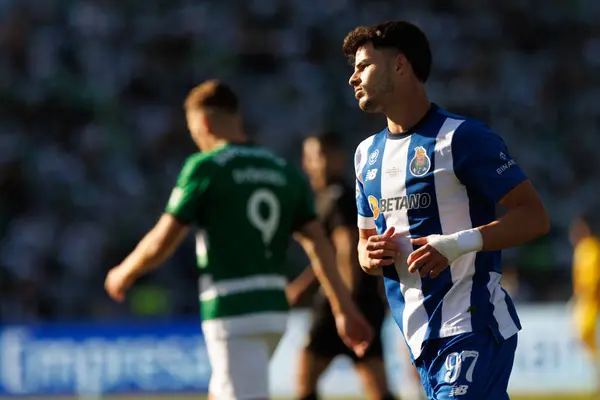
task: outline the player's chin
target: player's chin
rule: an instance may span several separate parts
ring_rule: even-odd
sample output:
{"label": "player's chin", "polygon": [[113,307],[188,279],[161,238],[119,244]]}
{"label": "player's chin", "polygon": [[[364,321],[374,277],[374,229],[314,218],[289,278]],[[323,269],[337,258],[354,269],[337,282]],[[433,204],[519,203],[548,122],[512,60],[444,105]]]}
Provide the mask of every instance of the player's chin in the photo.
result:
{"label": "player's chin", "polygon": [[374,113],[379,111],[379,108],[375,102],[363,96],[363,97],[359,99],[359,106],[361,110],[365,112]]}

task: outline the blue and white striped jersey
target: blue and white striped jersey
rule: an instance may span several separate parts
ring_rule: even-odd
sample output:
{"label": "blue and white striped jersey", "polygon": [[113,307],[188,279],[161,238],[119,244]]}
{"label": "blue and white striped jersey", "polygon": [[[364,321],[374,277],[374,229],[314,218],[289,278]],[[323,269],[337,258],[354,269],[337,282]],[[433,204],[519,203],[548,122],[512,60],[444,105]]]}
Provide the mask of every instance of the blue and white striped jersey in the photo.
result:
{"label": "blue and white striped jersey", "polygon": [[434,234],[449,234],[483,225],[495,220],[496,203],[513,188],[526,179],[525,174],[510,156],[502,139],[480,121],[453,115],[432,104],[431,110],[408,134],[390,134],[387,128],[363,141],[358,147],[355,155],[356,189],[359,229],[376,229],[380,235],[390,226],[395,227],[397,241],[404,254],[393,266],[383,268],[385,287],[393,318],[404,334],[414,359],[419,358],[426,340],[491,329],[498,339],[511,337],[521,329],[514,305],[500,284],[501,262],[499,251],[481,252],[463,255],[435,279],[409,273],[406,258],[414,249],[409,239]]}

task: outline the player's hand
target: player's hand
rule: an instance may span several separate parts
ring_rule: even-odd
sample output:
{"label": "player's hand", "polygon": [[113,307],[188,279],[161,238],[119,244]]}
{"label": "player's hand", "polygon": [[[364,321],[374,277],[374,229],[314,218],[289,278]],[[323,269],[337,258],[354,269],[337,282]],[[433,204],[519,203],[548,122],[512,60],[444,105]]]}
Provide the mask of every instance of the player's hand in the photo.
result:
{"label": "player's hand", "polygon": [[421,246],[409,255],[407,261],[409,272],[413,273],[418,272],[422,278],[428,276],[432,278],[438,277],[449,265],[448,259],[430,245],[428,243],[428,237],[423,237],[421,238],[411,239],[411,244]]}
{"label": "player's hand", "polygon": [[401,254],[399,246],[393,238],[395,228],[392,226],[387,229],[385,233],[381,235],[373,235],[368,238],[365,246],[364,255],[364,261],[360,263],[364,271],[371,274],[377,274],[377,270],[382,267],[385,266],[393,265],[400,255]]}
{"label": "player's hand", "polygon": [[362,357],[373,340],[374,331],[364,317],[352,303],[352,307],[346,307],[346,310],[335,315],[336,328],[340,337],[346,345],[354,351],[357,356]]}
{"label": "player's hand", "polygon": [[125,270],[122,266],[118,266],[111,269],[108,273],[104,285],[105,289],[110,297],[114,300],[118,302],[123,302],[125,299],[125,295],[127,291],[134,283],[134,279],[129,272]]}

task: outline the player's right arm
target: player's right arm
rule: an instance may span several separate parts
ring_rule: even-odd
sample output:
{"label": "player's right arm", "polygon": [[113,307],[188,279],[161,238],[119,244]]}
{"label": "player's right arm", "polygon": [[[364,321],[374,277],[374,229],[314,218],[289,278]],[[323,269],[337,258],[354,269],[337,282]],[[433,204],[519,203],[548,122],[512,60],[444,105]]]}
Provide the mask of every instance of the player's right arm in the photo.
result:
{"label": "player's right arm", "polygon": [[308,257],[316,277],[320,282],[329,301],[336,320],[336,326],[341,339],[360,356],[365,352],[372,339],[373,331],[357,308],[351,296],[351,292],[344,282],[336,264],[335,252],[321,224],[317,219],[314,204],[313,194],[308,184],[299,173],[294,172],[297,178],[297,186],[300,190],[297,203],[294,212],[294,238],[301,245]]}
{"label": "player's right arm", "polygon": [[335,315],[338,332],[345,343],[354,350],[357,355],[362,356],[371,342],[373,333],[371,328],[358,310],[351,296],[351,292],[344,282],[335,262],[335,255],[333,247],[330,243],[320,223],[316,220],[312,220],[297,231],[294,237],[303,248],[309,259],[314,272],[329,300],[333,314]]}
{"label": "player's right arm", "polygon": [[394,227],[390,227],[383,235],[378,235],[375,229],[359,229],[359,236],[358,252],[360,265],[363,271],[371,275],[382,276],[382,271],[381,267],[386,266],[393,265],[395,261],[400,255],[400,251],[399,247],[393,238],[394,231]]}
{"label": "player's right arm", "polygon": [[382,272],[381,267],[392,265],[400,254],[400,249],[393,239],[394,227],[390,227],[381,235],[377,234],[376,226],[374,221],[379,213],[379,209],[373,209],[368,200],[364,187],[362,179],[362,170],[367,159],[365,148],[362,142],[357,149],[355,155],[356,189],[356,201],[358,216],[359,239],[357,248],[359,263],[363,271],[371,275],[381,276]]}
{"label": "player's right arm", "polygon": [[[351,192],[344,190],[341,195],[337,198],[332,209],[323,225],[332,230],[329,236],[335,250],[336,260],[336,264],[347,287],[353,292],[356,288],[356,284],[362,271],[357,266],[356,245],[358,241],[358,233],[356,227],[356,209]],[[296,304],[300,297],[312,284],[316,279],[310,264],[302,273],[289,284],[286,290],[290,304],[292,305]]]}
{"label": "player's right arm", "polygon": [[112,298],[117,301],[123,301],[127,290],[132,286],[137,279],[157,267],[168,259],[175,251],[187,235],[191,223],[197,220],[197,214],[201,206],[200,200],[210,181],[210,172],[212,165],[204,162],[205,158],[197,154],[188,159],[180,174],[165,211],[154,228],[149,231],[130,254],[124,259],[122,263],[110,270],[105,281],[105,289]]}
{"label": "player's right arm", "polygon": [[312,268],[317,278],[321,283],[325,292],[330,300],[333,312],[341,312],[350,306],[352,302],[349,290],[344,283],[340,273],[335,264],[335,254],[333,248],[325,234],[323,227],[316,219],[307,223],[299,230],[294,234],[294,238],[301,246],[305,252],[311,263]]}

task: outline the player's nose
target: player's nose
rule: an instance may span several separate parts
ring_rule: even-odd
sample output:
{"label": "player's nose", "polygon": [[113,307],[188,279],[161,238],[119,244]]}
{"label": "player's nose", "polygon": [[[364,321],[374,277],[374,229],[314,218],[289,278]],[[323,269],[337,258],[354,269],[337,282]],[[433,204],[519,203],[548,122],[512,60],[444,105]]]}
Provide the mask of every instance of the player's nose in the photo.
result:
{"label": "player's nose", "polygon": [[357,86],[360,82],[359,78],[357,73],[356,72],[352,74],[349,80],[349,85],[353,87]]}

